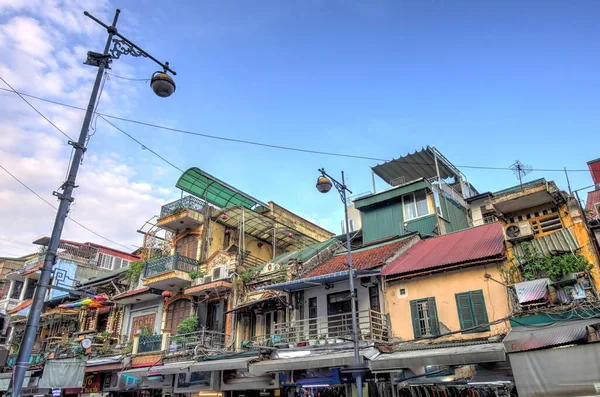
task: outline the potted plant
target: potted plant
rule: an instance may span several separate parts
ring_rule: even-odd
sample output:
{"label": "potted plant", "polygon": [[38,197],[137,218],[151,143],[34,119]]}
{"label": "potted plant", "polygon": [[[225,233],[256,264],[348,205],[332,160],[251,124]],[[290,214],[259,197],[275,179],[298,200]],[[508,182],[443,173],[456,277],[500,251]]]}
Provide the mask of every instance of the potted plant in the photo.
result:
{"label": "potted plant", "polygon": [[319,345],[325,345],[327,341],[326,338],[327,337],[323,334],[319,334],[318,337],[318,341]]}
{"label": "potted plant", "polygon": [[318,336],[315,334],[311,334],[309,337],[308,344],[309,342],[309,346],[316,346],[318,343]]}

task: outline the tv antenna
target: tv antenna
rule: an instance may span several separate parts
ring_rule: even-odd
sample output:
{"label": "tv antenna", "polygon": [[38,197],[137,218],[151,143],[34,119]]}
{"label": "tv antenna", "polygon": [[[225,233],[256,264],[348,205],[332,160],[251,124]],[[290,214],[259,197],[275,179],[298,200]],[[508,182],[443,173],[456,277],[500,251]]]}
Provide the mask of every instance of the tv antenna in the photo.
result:
{"label": "tv antenna", "polygon": [[532,171],[532,166],[528,165],[525,165],[518,160],[516,160],[509,168],[513,171],[514,175],[518,178],[520,184],[521,190],[523,189],[522,180],[522,178],[528,174]]}

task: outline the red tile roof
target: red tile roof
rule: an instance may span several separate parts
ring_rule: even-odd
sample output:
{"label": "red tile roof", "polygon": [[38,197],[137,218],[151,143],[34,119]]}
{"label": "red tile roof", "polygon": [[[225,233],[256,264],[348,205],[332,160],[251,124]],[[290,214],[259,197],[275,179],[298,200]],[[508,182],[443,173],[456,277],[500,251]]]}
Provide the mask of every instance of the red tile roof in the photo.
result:
{"label": "red tile roof", "polygon": [[598,215],[596,211],[595,206],[596,203],[600,203],[600,190],[596,190],[594,191],[588,192],[586,203],[586,209],[590,211],[591,211],[592,220],[593,219],[598,219]]}
{"label": "red tile roof", "polygon": [[113,297],[112,300],[116,300],[127,297],[132,296],[134,296],[145,292],[149,290],[151,288],[147,287],[142,287],[137,289],[125,292],[124,292]]}
{"label": "red tile roof", "polygon": [[[367,270],[385,265],[387,260],[391,257],[401,248],[406,245],[415,241],[412,237],[408,237],[398,241],[398,240],[353,251],[352,256],[353,265],[356,270]],[[335,273],[348,270],[347,256],[346,253],[335,256],[306,275],[305,278]]]}
{"label": "red tile roof", "polygon": [[8,311],[8,314],[14,314],[27,307],[31,305],[32,304],[32,300],[30,299],[31,300],[27,300],[18,305],[14,308],[12,310]]}
{"label": "red tile roof", "polygon": [[35,272],[41,269],[42,269],[43,264],[39,264],[21,274],[23,275],[27,275]]}
{"label": "red tile roof", "polygon": [[496,258],[503,258],[505,253],[505,243],[500,223],[494,223],[472,228],[425,240],[420,241],[408,250],[401,256],[382,269],[382,274],[387,276],[410,273],[422,270],[457,264],[467,263]]}

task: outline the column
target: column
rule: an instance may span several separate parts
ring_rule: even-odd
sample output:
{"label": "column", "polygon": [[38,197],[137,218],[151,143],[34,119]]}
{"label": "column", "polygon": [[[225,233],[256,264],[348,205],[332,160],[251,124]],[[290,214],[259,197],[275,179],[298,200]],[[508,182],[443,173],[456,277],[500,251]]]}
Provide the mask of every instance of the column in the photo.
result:
{"label": "column", "polygon": [[29,278],[25,278],[22,289],[20,294],[19,299],[21,301],[25,300],[25,294],[26,292],[30,281]]}

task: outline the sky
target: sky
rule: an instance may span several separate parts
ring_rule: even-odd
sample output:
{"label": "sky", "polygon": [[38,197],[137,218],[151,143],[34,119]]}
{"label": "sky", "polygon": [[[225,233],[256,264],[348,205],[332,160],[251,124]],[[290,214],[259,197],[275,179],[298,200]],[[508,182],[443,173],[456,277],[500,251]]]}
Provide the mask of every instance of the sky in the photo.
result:
{"label": "sky", "polygon": [[[585,162],[600,157],[597,141],[600,122],[600,30],[597,23],[600,1],[590,0],[425,0],[189,1],[172,4],[151,0],[0,0],[0,76],[18,91],[86,108],[97,69],[82,64],[88,51],[102,52],[107,31],[82,14],[85,9],[110,24],[115,8],[121,8],[118,31],[175,70],[177,90],[169,99],[154,96],[147,80],[159,67],[149,59],[124,56],[113,62],[97,108],[102,113],[200,133],[278,145],[391,160],[429,145],[437,148],[462,171],[479,191],[494,191],[519,183],[511,171],[463,167],[508,167],[517,159],[535,169],[569,169],[572,190],[593,184]],[[137,230],[165,204],[181,196],[174,184],[181,173],[145,149],[152,149],[181,169],[198,167],[264,202],[271,200],[339,234],[344,209],[334,192],[324,196],[314,189],[319,167],[338,177],[343,169],[354,195],[372,191],[371,167],[382,162],[281,150],[205,138],[121,121],[110,121],[143,143],[143,148],[99,118],[95,122],[77,182],[71,216],[110,242],[67,220],[62,238],[133,249],[143,242]],[[0,90],[0,164],[53,205],[59,205],[51,193],[63,183],[71,152],[65,137],[15,94]],[[51,232],[55,211],[0,169],[0,256],[21,255],[34,249],[30,242]],[[27,100],[71,138],[80,135],[82,111],[32,99]],[[524,181],[545,177],[567,190],[565,172],[532,171]],[[378,180],[377,190],[386,189],[385,182]]]}

